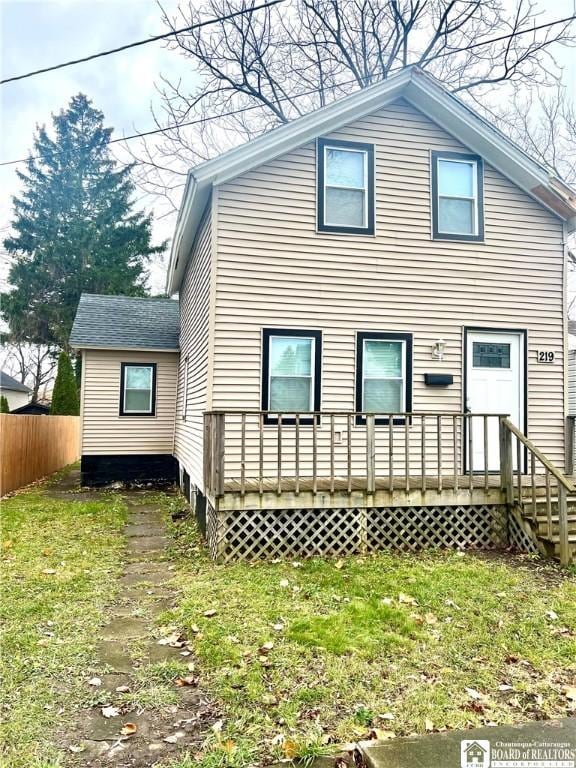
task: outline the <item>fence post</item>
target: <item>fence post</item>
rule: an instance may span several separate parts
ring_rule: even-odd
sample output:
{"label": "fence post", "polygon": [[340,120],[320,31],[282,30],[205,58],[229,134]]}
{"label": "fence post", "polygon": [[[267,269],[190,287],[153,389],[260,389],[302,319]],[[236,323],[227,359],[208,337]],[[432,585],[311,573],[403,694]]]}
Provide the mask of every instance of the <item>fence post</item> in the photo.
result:
{"label": "fence post", "polygon": [[576,416],[568,415],[565,420],[565,473],[571,476],[574,472],[575,429]]}
{"label": "fence post", "polygon": [[559,532],[559,553],[561,565],[569,565],[571,559],[569,541],[568,516],[567,491],[563,484],[558,481],[557,485],[558,489],[558,510]]}
{"label": "fence post", "polygon": [[499,426],[500,450],[500,467],[501,487],[505,494],[506,505],[511,505],[513,502],[513,468],[512,445],[512,433],[507,428],[503,419],[499,419]]}

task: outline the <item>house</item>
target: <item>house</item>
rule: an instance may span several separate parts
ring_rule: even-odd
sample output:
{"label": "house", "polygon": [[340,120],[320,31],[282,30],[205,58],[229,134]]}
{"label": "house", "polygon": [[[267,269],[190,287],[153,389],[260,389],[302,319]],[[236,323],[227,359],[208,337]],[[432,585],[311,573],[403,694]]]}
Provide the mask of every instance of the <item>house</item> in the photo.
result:
{"label": "house", "polygon": [[[148,476],[151,456],[175,456],[180,480],[205,525],[211,553],[220,559],[369,550],[384,546],[488,546],[512,536],[518,546],[543,548],[542,539],[568,559],[570,542],[563,515],[573,483],[558,468],[564,465],[566,403],[566,234],[575,227],[576,194],[418,68],[409,68],[383,82],[353,94],[196,167],[190,172],[177,222],[168,269],[167,293],[179,294],[180,328],[168,349],[139,336],[161,330],[167,317],[152,319],[145,309],[111,334],[110,308],[104,309],[101,297],[82,297],[71,340],[83,353],[83,479],[94,483],[112,453],[118,458],[100,475],[139,463]],[[98,303],[109,319],[86,317]],[[169,414],[152,405],[154,395],[171,409]],[[139,409],[129,414],[122,404],[133,398]],[[146,394],[132,394],[130,382]]]}
{"label": "house", "polygon": [[29,415],[50,415],[50,406],[40,402],[36,401],[32,401],[11,411],[12,414]]}
{"label": "house", "polygon": [[10,411],[11,412],[19,408],[28,404],[32,390],[3,371],[0,371],[0,395],[6,397]]}

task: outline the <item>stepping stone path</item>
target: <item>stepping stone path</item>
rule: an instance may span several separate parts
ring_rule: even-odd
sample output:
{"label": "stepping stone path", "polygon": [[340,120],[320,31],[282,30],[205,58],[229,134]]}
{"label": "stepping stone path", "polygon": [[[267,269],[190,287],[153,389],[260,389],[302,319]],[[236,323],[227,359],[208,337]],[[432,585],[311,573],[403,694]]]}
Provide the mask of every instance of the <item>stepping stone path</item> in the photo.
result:
{"label": "stepping stone path", "polygon": [[[191,650],[183,643],[159,644],[154,629],[154,619],[173,605],[175,593],[171,583],[174,573],[167,554],[169,540],[160,508],[146,501],[146,495],[138,491],[121,493],[129,508],[128,522],[124,530],[127,545],[123,573],[119,579],[120,590],[118,600],[109,610],[109,622],[101,628],[96,646],[96,657],[93,668],[100,684],[91,687],[100,704],[82,712],[75,727],[64,735],[68,750],[67,764],[98,767],[141,768],[152,766],[187,752],[192,756],[200,750],[212,724],[218,719],[217,712],[197,685],[176,686],[171,680],[168,685],[175,695],[175,703],[151,709],[125,702],[127,694],[134,694],[137,701],[140,683],[136,675],[148,665],[166,661],[176,661],[183,664],[183,676],[193,674],[185,671],[194,658]],[[66,478],[66,491],[58,493],[60,498],[80,498],[72,489],[70,479]]]}

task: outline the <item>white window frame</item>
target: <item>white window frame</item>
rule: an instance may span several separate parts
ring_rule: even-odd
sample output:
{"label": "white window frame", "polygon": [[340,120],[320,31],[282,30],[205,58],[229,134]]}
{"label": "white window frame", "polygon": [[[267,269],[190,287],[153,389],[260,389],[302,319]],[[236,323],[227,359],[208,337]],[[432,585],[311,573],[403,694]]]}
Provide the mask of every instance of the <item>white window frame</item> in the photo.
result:
{"label": "white window frame", "polygon": [[[274,339],[288,339],[296,341],[308,340],[312,342],[311,349],[310,365],[311,371],[309,377],[298,375],[283,375],[282,378],[310,378],[310,394],[308,408],[309,411],[314,411],[314,405],[315,379],[316,339],[312,336],[291,336],[287,334],[285,335],[270,335],[268,338],[269,349],[268,347],[268,397],[267,410],[274,412],[271,407],[272,393],[272,346]],[[294,413],[297,411],[282,411],[282,413]]]}
{"label": "white window frame", "polygon": [[[401,381],[402,385],[401,392],[401,404],[400,413],[406,412],[407,365],[406,364],[406,340],[400,338],[396,339],[392,338],[363,338],[362,362],[363,362],[361,374],[362,378],[362,411],[367,412],[365,408],[365,383],[367,379],[373,379],[389,381]],[[365,371],[366,351],[366,342],[389,343],[401,344],[401,376],[381,376],[383,375],[374,376],[366,375]],[[388,415],[377,412],[373,412],[379,415]]]}
{"label": "white window frame", "polygon": [[[452,235],[477,237],[479,233],[479,207],[478,202],[479,198],[478,177],[478,161],[469,159],[462,158],[442,157],[436,157],[436,177],[437,179],[436,198],[438,230],[439,235]],[[472,188],[475,195],[471,196],[440,194],[440,171],[441,163],[458,163],[472,166],[473,171],[472,176]],[[473,231],[469,232],[465,232],[454,230],[440,230],[440,199],[473,201]]]}
{"label": "white window frame", "polygon": [[[368,189],[368,153],[366,150],[354,149],[340,146],[336,143],[333,145],[328,144],[323,147],[324,152],[322,160],[324,173],[323,174],[324,183],[323,194],[323,223],[325,226],[336,227],[344,229],[368,229],[369,204]],[[327,189],[343,189],[364,192],[363,218],[362,225],[351,224],[347,225],[328,220],[327,209]],[[337,150],[335,151],[345,152],[363,155],[363,164],[364,186],[360,187],[327,183],[328,167],[327,150]]]}
{"label": "white window frame", "polygon": [[[153,364],[141,363],[124,363],[124,370],[123,391],[122,396],[123,400],[122,415],[153,415],[154,411],[153,409],[154,401],[153,393],[155,382],[155,367]],[[148,368],[150,372],[149,404],[147,409],[128,409],[126,406],[126,394],[128,390],[135,391],[144,391],[146,390],[128,387],[128,370],[131,368]]]}

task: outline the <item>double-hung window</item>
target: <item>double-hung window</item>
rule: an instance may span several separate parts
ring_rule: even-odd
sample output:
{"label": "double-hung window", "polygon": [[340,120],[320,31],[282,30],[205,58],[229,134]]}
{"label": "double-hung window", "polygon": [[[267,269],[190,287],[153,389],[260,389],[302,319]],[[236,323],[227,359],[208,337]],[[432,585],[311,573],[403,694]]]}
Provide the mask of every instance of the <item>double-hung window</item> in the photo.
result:
{"label": "double-hung window", "polygon": [[[377,423],[387,423],[387,414],[411,412],[412,382],[412,335],[403,333],[357,332],[356,405],[356,411],[378,414]],[[362,423],[365,417],[357,416],[357,422]]]}
{"label": "double-hung window", "polygon": [[[321,374],[321,331],[277,329],[264,329],[263,334],[262,408],[265,411],[280,412],[287,415],[289,420],[295,419],[295,414],[320,410]],[[272,414],[266,417],[266,423],[275,423],[278,417]],[[310,423],[312,419],[302,419],[302,423]]]}
{"label": "double-hung window", "polygon": [[352,234],[374,234],[374,145],[345,141],[333,141],[326,139],[317,139],[317,228],[319,232],[347,233]]}
{"label": "double-hung window", "polygon": [[120,416],[151,416],[155,415],[156,363],[139,364],[133,363],[121,363]]}
{"label": "double-hung window", "polygon": [[466,240],[482,240],[484,236],[483,193],[483,164],[479,156],[448,152],[432,152],[432,193],[433,237],[437,239]]}

